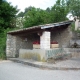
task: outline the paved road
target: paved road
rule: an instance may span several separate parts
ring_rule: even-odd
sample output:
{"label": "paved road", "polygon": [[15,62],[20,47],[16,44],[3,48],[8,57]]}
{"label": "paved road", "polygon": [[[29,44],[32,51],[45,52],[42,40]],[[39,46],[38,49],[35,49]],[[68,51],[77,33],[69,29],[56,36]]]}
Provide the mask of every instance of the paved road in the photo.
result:
{"label": "paved road", "polygon": [[73,71],[68,70],[64,71],[56,70],[49,70],[41,69],[33,67],[28,66],[20,63],[16,63],[9,61],[4,61],[2,62],[1,60],[0,65],[0,80],[80,80],[80,70],[76,71],[71,70]]}

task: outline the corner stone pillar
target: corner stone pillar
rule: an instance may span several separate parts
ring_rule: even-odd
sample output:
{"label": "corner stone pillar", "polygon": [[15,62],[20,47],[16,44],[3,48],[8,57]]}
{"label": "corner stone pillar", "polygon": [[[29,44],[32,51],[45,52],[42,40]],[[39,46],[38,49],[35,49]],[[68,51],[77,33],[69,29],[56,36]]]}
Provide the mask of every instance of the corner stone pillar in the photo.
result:
{"label": "corner stone pillar", "polygon": [[40,49],[50,49],[50,32],[46,31],[44,31],[40,37]]}
{"label": "corner stone pillar", "polygon": [[7,35],[6,48],[6,56],[9,57],[15,57],[16,53],[16,37],[9,34],[7,34]]}
{"label": "corner stone pillar", "polygon": [[80,29],[80,24],[79,19],[76,19],[75,24],[75,30],[76,30]]}

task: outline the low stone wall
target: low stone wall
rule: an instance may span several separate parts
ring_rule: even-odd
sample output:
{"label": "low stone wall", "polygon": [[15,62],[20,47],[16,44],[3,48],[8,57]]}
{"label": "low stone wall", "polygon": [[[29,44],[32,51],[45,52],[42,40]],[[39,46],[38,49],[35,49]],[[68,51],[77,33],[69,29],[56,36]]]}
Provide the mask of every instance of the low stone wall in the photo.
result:
{"label": "low stone wall", "polygon": [[74,57],[80,57],[80,49],[78,48],[55,48],[53,49],[48,50],[42,49],[32,49],[34,50],[26,49],[20,49],[19,52],[19,58],[30,59],[36,60],[39,61],[47,61],[49,59],[62,59]]}
{"label": "low stone wall", "polygon": [[79,57],[80,59],[80,48],[64,48],[64,49],[66,53],[67,54],[71,54],[72,57],[77,57],[78,58]]}
{"label": "low stone wall", "polygon": [[20,49],[19,52],[19,58],[30,59],[36,60],[39,61],[44,61],[45,59],[45,50],[37,49],[29,50],[31,49]]}
{"label": "low stone wall", "polygon": [[27,49],[20,49],[19,52],[19,58],[30,59],[41,61],[47,61],[47,59],[51,58],[55,59],[53,58],[57,58],[62,56],[67,53],[61,48],[56,48],[54,49],[47,50],[43,49],[35,49],[31,50]]}
{"label": "low stone wall", "polygon": [[51,58],[55,59],[61,57],[65,54],[66,54],[65,50],[61,48],[53,48],[55,49],[47,50],[46,51],[46,59]]}

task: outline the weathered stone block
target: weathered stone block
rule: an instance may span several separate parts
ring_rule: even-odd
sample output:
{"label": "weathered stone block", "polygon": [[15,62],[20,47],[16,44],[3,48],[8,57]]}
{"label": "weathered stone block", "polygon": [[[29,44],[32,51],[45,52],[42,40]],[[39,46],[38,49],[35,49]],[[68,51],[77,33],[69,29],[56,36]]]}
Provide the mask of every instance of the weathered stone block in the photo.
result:
{"label": "weathered stone block", "polygon": [[38,44],[33,44],[33,49],[40,49],[40,45]]}
{"label": "weathered stone block", "polygon": [[59,46],[59,44],[51,44],[51,48],[58,48]]}

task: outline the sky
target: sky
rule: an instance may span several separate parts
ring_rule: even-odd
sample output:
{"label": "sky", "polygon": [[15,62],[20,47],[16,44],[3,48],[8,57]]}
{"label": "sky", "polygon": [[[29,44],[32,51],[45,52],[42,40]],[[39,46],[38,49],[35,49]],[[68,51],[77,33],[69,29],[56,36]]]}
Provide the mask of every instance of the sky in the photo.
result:
{"label": "sky", "polygon": [[48,7],[49,7],[53,6],[56,2],[56,0],[8,0],[6,1],[11,3],[11,5],[19,7],[17,8],[21,10],[19,11],[24,11],[25,8],[31,6],[35,6],[33,7],[44,9],[44,10]]}

